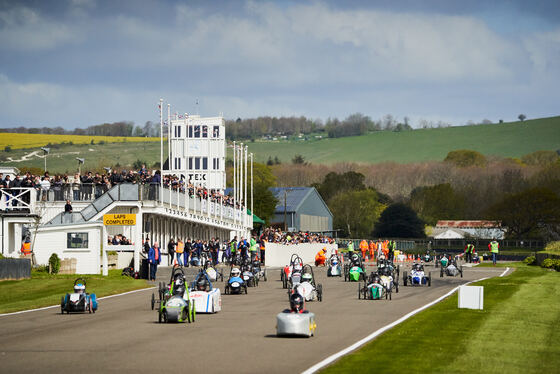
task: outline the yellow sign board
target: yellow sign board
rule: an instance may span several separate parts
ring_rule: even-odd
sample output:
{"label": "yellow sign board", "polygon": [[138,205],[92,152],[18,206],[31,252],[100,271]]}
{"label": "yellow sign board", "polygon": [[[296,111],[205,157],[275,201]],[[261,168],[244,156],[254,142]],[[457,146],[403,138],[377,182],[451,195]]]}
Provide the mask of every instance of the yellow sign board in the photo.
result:
{"label": "yellow sign board", "polygon": [[107,214],[103,215],[103,221],[104,225],[125,225],[127,226],[136,224],[136,214]]}

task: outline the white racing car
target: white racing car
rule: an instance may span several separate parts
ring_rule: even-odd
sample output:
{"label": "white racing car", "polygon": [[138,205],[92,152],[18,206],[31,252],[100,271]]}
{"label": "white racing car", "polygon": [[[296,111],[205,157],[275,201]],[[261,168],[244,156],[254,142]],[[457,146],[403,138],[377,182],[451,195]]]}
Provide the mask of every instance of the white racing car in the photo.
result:
{"label": "white racing car", "polygon": [[329,277],[338,276],[342,276],[342,273],[341,260],[338,254],[334,252],[334,250],[333,249],[329,258],[327,264],[328,262],[327,276]]}
{"label": "white racing car", "polygon": [[[321,302],[323,297],[322,284],[317,284],[316,285],[312,267],[308,264],[305,264],[301,271],[301,277],[298,283],[294,283],[292,287],[288,292],[289,297],[296,293],[300,294],[306,301],[312,301],[317,300]],[[294,273],[293,280],[295,280],[296,276],[299,273]]]}
{"label": "white racing car", "polygon": [[221,311],[222,305],[221,294],[219,288],[214,288],[205,271],[201,270],[197,275],[191,285],[189,294],[189,298],[194,304],[196,313],[216,313]]}
{"label": "white racing car", "polygon": [[315,315],[304,309],[304,300],[302,296],[295,292],[290,298],[290,309],[287,309],[277,315],[276,321],[277,335],[280,336],[299,336],[310,337],[314,335],[316,327]]}

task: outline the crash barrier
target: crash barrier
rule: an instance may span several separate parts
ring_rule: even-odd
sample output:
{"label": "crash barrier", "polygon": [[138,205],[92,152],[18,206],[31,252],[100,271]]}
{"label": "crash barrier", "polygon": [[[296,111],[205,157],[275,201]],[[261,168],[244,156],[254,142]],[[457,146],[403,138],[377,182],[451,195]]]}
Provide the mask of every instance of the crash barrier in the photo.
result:
{"label": "crash barrier", "polygon": [[288,264],[292,255],[294,253],[301,257],[304,263],[314,263],[316,254],[325,247],[327,250],[326,257],[328,258],[332,250],[337,250],[338,246],[335,244],[309,243],[305,243],[293,245],[285,245],[274,243],[265,243],[265,249],[266,253],[265,260],[265,266],[284,266]]}
{"label": "crash barrier", "polygon": [[[395,241],[396,247],[400,250],[411,250],[415,249],[416,245],[414,240],[393,239],[387,238],[383,238],[383,240],[388,240]],[[340,248],[347,248],[350,241],[352,241],[355,251],[359,251],[359,245],[362,239],[337,239],[337,243]],[[369,245],[371,239],[366,239]]]}
{"label": "crash barrier", "polygon": [[0,279],[3,280],[28,279],[31,275],[31,259],[19,259],[11,258],[9,259],[0,259]]}

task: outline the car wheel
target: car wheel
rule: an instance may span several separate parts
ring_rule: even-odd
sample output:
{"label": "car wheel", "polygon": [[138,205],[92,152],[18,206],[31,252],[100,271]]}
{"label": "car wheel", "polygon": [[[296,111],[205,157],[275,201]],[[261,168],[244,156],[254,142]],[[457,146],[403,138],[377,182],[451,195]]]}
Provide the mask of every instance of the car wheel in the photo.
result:
{"label": "car wheel", "polygon": [[443,277],[444,274],[442,273],[444,273],[443,268],[440,268],[440,277]]}
{"label": "car wheel", "polygon": [[428,278],[428,286],[431,287],[431,273],[430,271]]}
{"label": "car wheel", "polygon": [[463,267],[461,264],[460,269],[460,273],[462,279],[463,277]]}
{"label": "car wheel", "polygon": [[361,299],[362,293],[362,289],[360,285],[360,283],[358,283],[358,299]]}
{"label": "car wheel", "polygon": [[156,294],[152,293],[151,302],[151,309],[154,310],[155,304],[155,295]]}
{"label": "car wheel", "polygon": [[158,323],[162,323],[163,321],[163,316],[161,311],[159,311],[158,314]]}
{"label": "car wheel", "polygon": [[248,292],[247,286],[245,284],[244,291],[246,295]]}
{"label": "car wheel", "polygon": [[283,288],[286,289],[287,287],[287,280],[285,276],[283,279]]}
{"label": "car wheel", "polygon": [[181,312],[181,320],[183,321],[187,321],[187,323],[191,323],[190,313],[188,310],[190,307],[190,302],[185,309],[184,307]]}
{"label": "car wheel", "polygon": [[403,285],[406,286],[407,286],[407,273],[405,270],[403,273]]}

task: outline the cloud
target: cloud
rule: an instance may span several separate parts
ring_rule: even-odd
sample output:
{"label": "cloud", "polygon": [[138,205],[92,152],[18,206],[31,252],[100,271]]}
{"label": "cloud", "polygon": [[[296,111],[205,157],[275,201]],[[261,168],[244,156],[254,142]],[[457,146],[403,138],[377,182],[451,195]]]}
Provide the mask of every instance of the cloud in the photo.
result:
{"label": "cloud", "polygon": [[25,7],[17,7],[6,10],[0,12],[0,42],[1,50],[5,52],[10,51],[36,51],[54,49],[62,45],[70,43],[74,43],[80,40],[80,31],[69,26],[49,19],[35,10]]}

